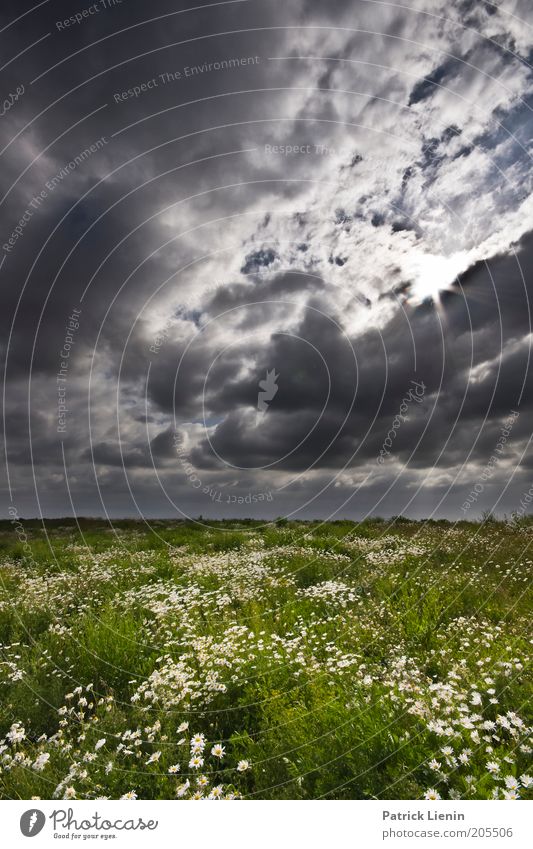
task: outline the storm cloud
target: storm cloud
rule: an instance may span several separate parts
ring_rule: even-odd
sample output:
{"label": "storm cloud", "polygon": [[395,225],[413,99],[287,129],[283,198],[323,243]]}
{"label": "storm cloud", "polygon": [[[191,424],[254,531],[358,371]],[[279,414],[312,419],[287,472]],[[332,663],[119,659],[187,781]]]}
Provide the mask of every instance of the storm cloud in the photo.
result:
{"label": "storm cloud", "polygon": [[[168,0],[30,3],[5,0],[0,15],[4,62],[0,129],[2,202],[0,343],[4,386],[5,474],[1,488],[3,515],[14,504],[21,515],[262,516],[327,517],[401,514],[463,518],[462,505],[473,484],[486,474],[475,511],[513,512],[531,484],[531,318],[533,251],[533,201],[531,172],[533,36],[527,0],[489,4],[419,0],[411,7],[346,0],[235,1],[191,5]],[[266,493],[270,499],[236,503],[236,498]]]}

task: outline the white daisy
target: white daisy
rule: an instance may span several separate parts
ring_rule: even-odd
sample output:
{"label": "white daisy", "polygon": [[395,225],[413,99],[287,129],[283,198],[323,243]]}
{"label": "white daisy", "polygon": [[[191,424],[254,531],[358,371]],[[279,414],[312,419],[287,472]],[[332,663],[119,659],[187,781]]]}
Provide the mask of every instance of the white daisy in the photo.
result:
{"label": "white daisy", "polygon": [[179,798],[183,797],[187,791],[190,786],[190,783],[188,779],[186,782],[178,786],[176,790],[176,796]]}
{"label": "white daisy", "polygon": [[516,800],[520,798],[519,795],[516,790],[507,790],[503,791],[503,798],[506,800]]}
{"label": "white daisy", "polygon": [[424,795],[424,799],[429,800],[440,800],[441,798],[440,794],[434,789],[433,788],[429,788],[425,793]]}
{"label": "white daisy", "polygon": [[211,751],[211,755],[220,759],[224,757],[225,753],[225,749],[221,744],[217,743],[212,747]]}

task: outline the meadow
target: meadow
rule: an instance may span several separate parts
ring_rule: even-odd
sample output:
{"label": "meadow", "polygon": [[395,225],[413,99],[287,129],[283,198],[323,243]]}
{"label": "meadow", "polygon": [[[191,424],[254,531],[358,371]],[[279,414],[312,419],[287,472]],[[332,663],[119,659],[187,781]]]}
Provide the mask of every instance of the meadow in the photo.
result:
{"label": "meadow", "polygon": [[3,799],[494,799],[533,798],[531,758],[530,596],[533,526],[529,521],[469,523],[388,521],[344,522],[217,522],[208,527],[196,522],[117,522],[112,528],[100,520],[24,522],[27,544],[9,521],[0,523],[0,794]]}

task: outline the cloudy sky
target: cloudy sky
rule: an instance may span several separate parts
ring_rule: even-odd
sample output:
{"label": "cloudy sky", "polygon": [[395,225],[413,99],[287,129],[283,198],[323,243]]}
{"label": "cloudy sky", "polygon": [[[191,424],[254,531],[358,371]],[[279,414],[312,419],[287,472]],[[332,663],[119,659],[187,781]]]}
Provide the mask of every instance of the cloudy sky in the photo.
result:
{"label": "cloudy sky", "polygon": [[524,496],[533,484],[531,342],[533,200],[530,155],[533,143],[533,17],[530,0],[268,0],[234,0],[191,6],[184,0],[74,2],[3,0],[0,16],[2,46],[0,311],[6,474],[1,477],[2,514],[38,515],[327,517],[381,515],[472,517],[485,510],[530,512]]}

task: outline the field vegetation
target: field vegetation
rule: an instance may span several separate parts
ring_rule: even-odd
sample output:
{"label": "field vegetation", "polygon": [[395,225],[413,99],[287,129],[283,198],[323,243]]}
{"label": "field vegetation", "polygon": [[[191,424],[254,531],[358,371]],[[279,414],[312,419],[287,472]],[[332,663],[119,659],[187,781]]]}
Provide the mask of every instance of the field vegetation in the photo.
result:
{"label": "field vegetation", "polygon": [[120,522],[111,527],[98,520],[23,523],[28,545],[9,521],[0,524],[0,793],[2,798],[359,799],[508,799],[533,797],[531,770],[530,592],[533,524],[494,521],[480,523],[410,522],[404,520],[353,522],[153,522]]}

